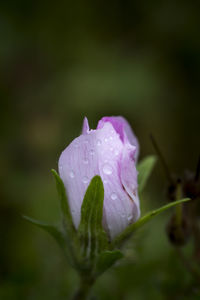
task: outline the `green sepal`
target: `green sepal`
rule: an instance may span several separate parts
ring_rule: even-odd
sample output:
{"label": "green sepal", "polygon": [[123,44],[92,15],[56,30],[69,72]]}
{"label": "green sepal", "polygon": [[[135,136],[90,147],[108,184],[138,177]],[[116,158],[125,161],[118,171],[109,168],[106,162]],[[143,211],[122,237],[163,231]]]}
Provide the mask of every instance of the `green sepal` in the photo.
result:
{"label": "green sepal", "polygon": [[45,222],[37,220],[27,216],[22,216],[23,218],[32,224],[44,230],[50,234],[51,236],[55,238],[55,239],[62,248],[64,245],[65,240],[63,235],[59,228],[57,226],[45,223]]}
{"label": "green sepal", "polygon": [[66,231],[69,236],[74,235],[76,234],[76,230],[73,223],[72,216],[70,210],[68,201],[64,184],[62,180],[54,169],[51,170],[51,171],[54,176],[59,197],[61,210],[62,214],[63,221],[64,227]]}
{"label": "green sepal", "polygon": [[150,156],[145,157],[142,161],[138,163],[137,167],[138,173],[138,190],[140,194],[144,188],[151,173],[155,165],[157,158],[156,160],[156,156],[152,155],[148,155]]}
{"label": "green sepal", "polygon": [[37,220],[27,216],[23,216],[23,218],[32,224],[42,229],[50,234],[56,241],[60,247],[60,248],[64,250],[64,251],[66,255],[66,246],[64,234],[62,232],[57,225],[48,224],[42,221]]}
{"label": "green sepal", "polygon": [[72,253],[71,248],[70,249],[67,239],[66,241],[66,236],[65,234],[60,227],[55,225],[49,224],[39,220],[37,220],[27,216],[23,216],[23,218],[32,224],[42,229],[51,235],[56,241],[59,246],[63,251],[66,258],[69,264],[73,267],[77,269],[80,268],[78,260],[74,253]]}
{"label": "green sepal", "polygon": [[77,269],[81,269],[82,259],[80,253],[80,246],[77,234],[77,232],[73,223],[72,217],[68,201],[64,184],[62,180],[54,169],[51,169],[52,173],[54,176],[56,183],[56,185],[60,202],[61,211],[62,217],[62,225],[65,238],[65,242],[67,246],[71,260],[72,260],[74,265]]}
{"label": "green sepal", "polygon": [[189,198],[186,198],[172,202],[157,209],[151,211],[144,216],[142,217],[136,222],[128,226],[120,235],[116,237],[112,243],[113,246],[119,246],[126,240],[138,229],[148,222],[157,215],[166,210],[172,207],[187,201],[192,200]]}
{"label": "green sepal", "polygon": [[113,251],[105,251],[99,254],[98,259],[97,257],[96,270],[96,275],[98,276],[105,272],[108,269],[113,266],[116,262],[122,258],[123,258],[123,255],[121,251],[117,250]]}
{"label": "green sepal", "polygon": [[81,219],[80,224],[78,230],[78,235],[80,239],[82,251],[82,255],[90,261],[91,261],[102,251],[108,248],[108,239],[106,234],[102,226],[103,207],[104,195],[104,190],[103,183],[100,176],[94,176],[91,181],[86,191],[81,208]]}

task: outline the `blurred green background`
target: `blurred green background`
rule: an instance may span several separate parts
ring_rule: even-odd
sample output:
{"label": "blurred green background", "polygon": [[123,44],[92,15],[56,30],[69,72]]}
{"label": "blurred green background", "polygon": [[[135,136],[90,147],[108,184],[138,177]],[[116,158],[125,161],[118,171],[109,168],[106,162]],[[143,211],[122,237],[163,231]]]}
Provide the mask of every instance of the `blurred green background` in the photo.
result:
{"label": "blurred green background", "polygon": [[[50,168],[56,168],[60,153],[80,132],[84,115],[88,117],[91,127],[95,128],[98,120],[104,115],[122,115],[128,119],[139,139],[141,148],[141,158],[154,152],[149,137],[150,132],[154,134],[172,171],[180,175],[186,167],[194,171],[200,150],[200,103],[199,99],[200,87],[200,45],[199,30],[200,22],[198,1],[107,1],[41,1],[9,0],[0,2],[0,66],[1,132],[0,163],[1,167],[0,208],[0,299],[5,300],[59,300],[70,299],[78,286],[78,277],[66,262],[60,250],[50,236],[29,224],[20,217],[24,214],[47,221],[57,221],[59,217],[59,206],[54,181],[50,172]],[[135,236],[129,244],[125,259],[119,264],[101,277],[94,286],[93,293],[99,299],[135,299],[200,299],[191,275],[187,272],[172,246],[168,242],[164,228],[172,211],[163,214],[150,223]],[[142,212],[163,205],[166,201],[165,191],[166,183],[161,167],[158,163],[141,199]]]}

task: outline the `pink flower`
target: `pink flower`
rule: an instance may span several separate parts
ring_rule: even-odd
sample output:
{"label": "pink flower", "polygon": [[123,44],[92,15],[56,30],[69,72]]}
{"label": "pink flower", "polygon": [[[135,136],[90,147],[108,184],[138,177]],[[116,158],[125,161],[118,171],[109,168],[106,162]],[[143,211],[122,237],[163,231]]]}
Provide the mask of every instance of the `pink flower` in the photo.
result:
{"label": "pink flower", "polygon": [[130,224],[134,222],[139,218],[140,214],[139,202],[137,190],[137,176],[136,163],[139,151],[139,147],[137,139],[127,121],[122,117],[103,117],[98,123],[97,129],[90,130],[87,118],[84,119],[82,134],[78,137],[74,139],[71,143],[62,153],[59,160],[59,170],[60,176],[64,183],[66,190],[73,220],[76,229],[80,222],[81,205],[87,188],[92,178],[96,175],[101,175],[104,186],[103,227],[111,239],[120,233]]}

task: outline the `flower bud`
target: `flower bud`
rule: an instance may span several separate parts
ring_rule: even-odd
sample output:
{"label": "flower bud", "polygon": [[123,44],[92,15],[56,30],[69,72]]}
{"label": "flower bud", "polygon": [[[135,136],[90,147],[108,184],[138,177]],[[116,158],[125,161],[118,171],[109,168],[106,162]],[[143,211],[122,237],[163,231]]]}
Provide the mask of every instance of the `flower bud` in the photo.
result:
{"label": "flower bud", "polygon": [[78,137],[74,139],[71,143],[62,153],[59,160],[59,170],[60,176],[64,183],[66,190],[74,224],[77,229],[80,222],[81,205],[87,188],[92,178],[96,175],[100,175],[104,185],[104,196],[103,217],[102,224],[109,237],[112,239],[126,228],[130,224],[136,221],[140,217],[140,212],[137,185],[137,176],[136,163],[139,152],[139,147],[137,139],[132,131],[130,126],[126,120],[122,117],[104,117],[98,123],[97,130],[90,130],[87,118],[84,119],[82,134]]}

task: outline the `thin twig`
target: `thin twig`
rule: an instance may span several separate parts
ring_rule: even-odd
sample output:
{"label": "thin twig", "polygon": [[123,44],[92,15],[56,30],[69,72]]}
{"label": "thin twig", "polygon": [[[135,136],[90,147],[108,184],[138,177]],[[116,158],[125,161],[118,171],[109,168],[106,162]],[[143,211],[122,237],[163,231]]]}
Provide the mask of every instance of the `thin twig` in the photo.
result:
{"label": "thin twig", "polygon": [[185,256],[182,251],[179,247],[176,247],[176,250],[183,263],[185,267],[188,271],[198,282],[200,285],[200,273],[194,268],[190,262]]}
{"label": "thin twig", "polygon": [[195,179],[195,182],[197,182],[199,178],[200,172],[200,154],[199,157],[196,169],[195,177],[194,181]]}
{"label": "thin twig", "polygon": [[157,154],[160,159],[162,165],[166,176],[167,176],[168,181],[173,185],[174,183],[173,178],[172,180],[171,174],[168,167],[163,155],[162,154],[154,137],[151,133],[150,135],[150,138],[152,142],[154,148]]}

